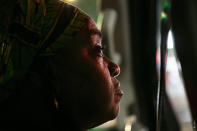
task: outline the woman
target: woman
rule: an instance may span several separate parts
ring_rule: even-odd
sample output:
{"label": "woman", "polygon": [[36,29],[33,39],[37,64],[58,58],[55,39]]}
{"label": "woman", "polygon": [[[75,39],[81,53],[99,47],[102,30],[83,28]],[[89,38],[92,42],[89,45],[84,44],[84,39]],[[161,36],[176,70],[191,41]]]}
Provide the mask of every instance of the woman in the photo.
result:
{"label": "woman", "polygon": [[[1,88],[9,87],[8,90],[3,90],[8,94],[6,98],[1,104],[3,108],[0,110],[3,122],[1,124],[1,128],[5,130],[53,130],[80,131],[92,128],[117,117],[119,110],[119,103],[123,93],[120,89],[120,83],[116,78],[120,72],[119,66],[115,64],[105,57],[102,50],[103,48],[101,43],[102,39],[101,33],[92,19],[84,13],[75,7],[56,0],[40,1],[28,1],[24,0],[16,4],[16,5],[20,6],[21,11],[25,12],[25,5],[28,5],[26,16],[25,18],[18,18],[26,28],[30,28],[34,30],[32,34],[41,29],[41,41],[38,47],[36,42],[25,40],[29,36],[23,37],[30,32],[22,35],[13,33],[13,26],[8,27],[12,29],[6,38],[14,39],[8,42],[13,43],[9,56],[10,63],[8,62],[4,64],[7,67],[5,72],[1,76],[2,78],[6,76],[6,71],[9,72],[8,64],[12,65],[13,74],[9,78],[5,83],[10,83],[8,84],[2,84]],[[19,58],[22,58],[19,65],[23,63],[26,66],[14,66],[19,61],[16,57],[18,52],[20,52]],[[4,125],[8,123],[11,125],[18,125],[9,127]],[[23,27],[20,28],[19,31],[23,31]],[[19,46],[18,43],[26,43]],[[28,46],[33,44],[34,48]],[[19,70],[23,67],[27,67],[25,69]],[[22,51],[28,49],[28,52]],[[44,13],[35,13],[40,12]]]}

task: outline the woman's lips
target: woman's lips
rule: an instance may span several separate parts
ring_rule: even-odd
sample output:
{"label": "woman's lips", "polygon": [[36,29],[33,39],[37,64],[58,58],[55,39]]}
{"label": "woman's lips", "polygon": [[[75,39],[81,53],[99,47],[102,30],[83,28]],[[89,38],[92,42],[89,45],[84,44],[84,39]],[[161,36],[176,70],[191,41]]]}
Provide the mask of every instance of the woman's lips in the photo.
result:
{"label": "woman's lips", "polygon": [[118,89],[116,89],[115,94],[115,100],[118,104],[119,103],[123,95],[124,94],[122,90]]}
{"label": "woman's lips", "polygon": [[124,93],[122,92],[124,91],[120,90],[120,82],[118,82],[115,90],[115,95],[122,97]]}
{"label": "woman's lips", "polygon": [[116,102],[120,102],[121,99],[124,93],[123,92],[120,88],[120,83],[117,79],[113,79],[114,81],[113,80],[114,84],[114,93]]}
{"label": "woman's lips", "polygon": [[115,95],[122,97],[124,94],[122,90],[118,89],[115,91]]}

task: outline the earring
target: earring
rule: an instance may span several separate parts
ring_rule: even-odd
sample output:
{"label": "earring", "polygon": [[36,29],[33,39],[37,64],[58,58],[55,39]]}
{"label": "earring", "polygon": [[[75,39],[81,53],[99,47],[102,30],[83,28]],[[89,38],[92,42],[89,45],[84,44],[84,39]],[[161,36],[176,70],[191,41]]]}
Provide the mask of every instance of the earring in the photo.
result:
{"label": "earring", "polygon": [[54,98],[54,104],[57,110],[59,108],[59,104],[56,98]]}

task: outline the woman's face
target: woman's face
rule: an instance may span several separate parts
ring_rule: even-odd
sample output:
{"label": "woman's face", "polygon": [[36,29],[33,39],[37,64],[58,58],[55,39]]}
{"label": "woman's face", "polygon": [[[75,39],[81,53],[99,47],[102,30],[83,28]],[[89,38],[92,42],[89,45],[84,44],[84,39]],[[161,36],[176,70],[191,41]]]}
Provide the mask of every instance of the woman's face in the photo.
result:
{"label": "woman's face", "polygon": [[61,86],[57,86],[57,92],[60,97],[61,102],[64,110],[71,111],[66,113],[74,113],[73,117],[75,117],[78,119],[82,119],[90,122],[95,121],[95,125],[103,123],[109,120],[113,119],[118,115],[119,109],[119,103],[123,93],[120,89],[120,82],[115,78],[119,75],[120,71],[119,66],[115,64],[105,57],[102,50],[101,37],[101,33],[92,19],[89,19],[87,23],[80,33],[76,37],[66,48],[61,51],[57,56],[56,63],[59,63],[57,69],[59,81],[61,82]]}

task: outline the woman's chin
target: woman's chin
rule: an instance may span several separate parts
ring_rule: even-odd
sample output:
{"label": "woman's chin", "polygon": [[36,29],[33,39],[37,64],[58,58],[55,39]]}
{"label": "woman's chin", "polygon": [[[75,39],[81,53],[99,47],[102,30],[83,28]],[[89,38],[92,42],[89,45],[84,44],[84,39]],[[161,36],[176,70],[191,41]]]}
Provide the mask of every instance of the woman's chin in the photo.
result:
{"label": "woman's chin", "polygon": [[116,105],[110,112],[108,116],[109,116],[108,120],[112,120],[116,118],[118,116],[119,112],[119,105]]}

